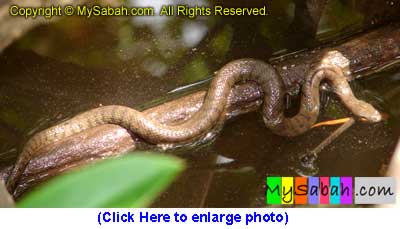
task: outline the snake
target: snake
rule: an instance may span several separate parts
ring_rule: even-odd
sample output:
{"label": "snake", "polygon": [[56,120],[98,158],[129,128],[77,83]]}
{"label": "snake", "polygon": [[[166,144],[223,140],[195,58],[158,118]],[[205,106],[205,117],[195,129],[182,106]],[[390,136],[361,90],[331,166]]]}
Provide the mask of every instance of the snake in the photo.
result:
{"label": "snake", "polygon": [[216,74],[211,83],[201,108],[187,120],[182,123],[170,125],[160,123],[148,117],[141,112],[129,107],[117,105],[102,106],[82,113],[70,119],[36,134],[28,140],[21,152],[7,180],[8,191],[13,192],[30,160],[38,155],[38,149],[46,145],[51,144],[88,129],[105,124],[115,124],[127,129],[141,137],[147,142],[152,144],[169,143],[178,143],[188,141],[211,130],[221,119],[224,114],[229,94],[234,85],[239,82],[248,81],[255,81],[263,91],[263,100],[261,111],[265,126],[277,135],[286,136],[295,136],[306,132],[317,120],[320,107],[319,87],[322,80],[327,80],[346,107],[357,116],[364,118],[371,122],[379,122],[382,118],[380,113],[370,104],[355,97],[344,74],[342,69],[334,64],[328,64],[320,65],[312,69],[307,75],[301,90],[301,104],[298,113],[292,117],[286,117],[284,113],[285,109],[284,102],[285,94],[283,80],[273,66],[260,60],[247,58],[232,61],[223,66]]}

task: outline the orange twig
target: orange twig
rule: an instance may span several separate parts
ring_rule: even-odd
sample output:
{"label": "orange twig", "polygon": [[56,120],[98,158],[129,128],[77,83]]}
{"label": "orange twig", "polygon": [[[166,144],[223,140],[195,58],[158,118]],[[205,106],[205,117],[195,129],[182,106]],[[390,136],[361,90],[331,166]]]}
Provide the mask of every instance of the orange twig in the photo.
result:
{"label": "orange twig", "polygon": [[339,119],[326,121],[320,122],[316,124],[315,124],[310,128],[314,128],[322,126],[326,126],[342,124],[347,122],[351,119],[347,117],[348,118],[343,118]]}
{"label": "orange twig", "polygon": [[[352,118],[347,117],[345,118],[344,118],[332,120],[325,121],[314,124],[311,128],[314,128],[322,126],[328,126],[342,124],[347,122]],[[389,115],[385,113],[381,113],[383,120],[387,120],[389,117]],[[364,118],[360,118],[359,120],[363,122],[367,122],[368,120]]]}

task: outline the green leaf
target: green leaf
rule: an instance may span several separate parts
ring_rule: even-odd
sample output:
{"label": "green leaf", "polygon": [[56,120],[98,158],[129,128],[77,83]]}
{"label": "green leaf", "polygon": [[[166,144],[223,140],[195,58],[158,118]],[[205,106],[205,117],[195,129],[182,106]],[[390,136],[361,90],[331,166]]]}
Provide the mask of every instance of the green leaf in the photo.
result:
{"label": "green leaf", "polygon": [[211,42],[210,45],[211,43],[212,50],[214,50],[214,54],[220,58],[224,57],[229,50],[230,49],[233,36],[233,27],[230,25],[226,25],[216,36]]}
{"label": "green leaf", "polygon": [[19,207],[101,207],[105,208],[116,207],[144,207],[150,204],[174,179],[184,168],[184,164],[181,160],[171,156],[151,154],[135,154],[109,160],[105,160],[95,164],[67,174],[57,177],[45,184],[39,187],[29,194],[16,205]]}
{"label": "green leaf", "polygon": [[184,82],[186,83],[190,83],[198,81],[206,78],[209,77],[211,73],[210,73],[206,62],[204,58],[200,57],[196,57],[192,62],[185,66],[183,74]]}

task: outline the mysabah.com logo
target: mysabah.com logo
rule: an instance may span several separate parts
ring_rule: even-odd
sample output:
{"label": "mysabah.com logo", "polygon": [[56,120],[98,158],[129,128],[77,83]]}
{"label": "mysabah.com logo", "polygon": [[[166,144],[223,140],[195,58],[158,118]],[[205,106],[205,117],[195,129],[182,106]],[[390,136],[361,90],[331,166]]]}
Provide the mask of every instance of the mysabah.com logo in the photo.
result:
{"label": "mysabah.com logo", "polygon": [[396,188],[394,177],[355,177],[353,180],[353,177],[267,177],[265,194],[266,198],[266,204],[329,204],[333,205],[366,204],[394,204],[396,200]]}

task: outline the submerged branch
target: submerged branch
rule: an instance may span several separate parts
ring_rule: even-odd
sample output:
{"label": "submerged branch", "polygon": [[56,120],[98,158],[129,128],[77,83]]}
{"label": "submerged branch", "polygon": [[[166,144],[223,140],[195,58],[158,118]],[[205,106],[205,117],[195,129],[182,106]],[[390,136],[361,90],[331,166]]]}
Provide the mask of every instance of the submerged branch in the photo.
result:
{"label": "submerged branch", "polygon": [[325,148],[328,146],[343,133],[352,126],[355,122],[354,118],[351,118],[343,124],[333,132],[324,140],[315,148],[314,148],[309,154],[315,157],[318,157],[319,153]]}
{"label": "submerged branch", "polygon": [[10,194],[9,194],[3,181],[0,181],[0,208],[4,208],[15,207],[15,204],[13,199]]}

